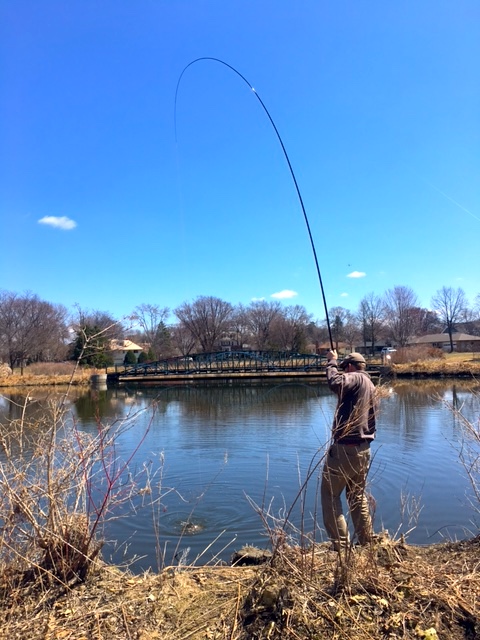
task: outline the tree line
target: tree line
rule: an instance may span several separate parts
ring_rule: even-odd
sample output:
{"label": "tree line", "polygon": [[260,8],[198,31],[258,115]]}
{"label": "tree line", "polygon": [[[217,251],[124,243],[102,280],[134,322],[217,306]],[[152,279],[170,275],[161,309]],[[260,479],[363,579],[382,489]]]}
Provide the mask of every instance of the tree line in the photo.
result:
{"label": "tree line", "polygon": [[63,306],[42,300],[35,294],[0,291],[0,361],[22,369],[33,362],[56,362],[71,359],[93,366],[102,367],[112,365],[111,340],[129,339],[143,347],[141,360],[159,360],[163,358],[230,349],[277,350],[297,353],[318,351],[332,339],[335,347],[344,342],[351,348],[362,345],[373,350],[378,343],[386,343],[403,347],[414,337],[445,331],[449,334],[451,351],[453,347],[452,335],[457,325],[462,323],[462,332],[480,336],[480,293],[471,306],[462,288],[441,287],[431,299],[431,309],[421,308],[413,288],[397,285],[380,296],[372,292],[364,296],[355,312],[338,306],[328,310],[330,333],[325,319],[316,321],[302,305],[283,305],[277,301],[255,301],[247,305],[231,303],[213,296],[200,296],[173,309],[147,303],[138,305],[126,319],[118,320],[106,311],[89,311],[78,308],[72,313]]}

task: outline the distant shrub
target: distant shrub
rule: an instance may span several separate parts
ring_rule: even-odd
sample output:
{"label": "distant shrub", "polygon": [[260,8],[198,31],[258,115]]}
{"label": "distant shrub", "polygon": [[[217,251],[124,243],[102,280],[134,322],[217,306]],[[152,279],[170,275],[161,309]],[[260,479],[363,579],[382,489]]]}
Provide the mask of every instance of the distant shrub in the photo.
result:
{"label": "distant shrub", "polygon": [[8,365],[4,363],[0,363],[0,377],[7,377],[11,375],[12,375],[12,370]]}
{"label": "distant shrub", "polygon": [[135,354],[131,351],[127,351],[124,358],[124,364],[127,365],[133,365],[137,363],[137,360]]}
{"label": "distant shrub", "polygon": [[148,354],[145,352],[143,351],[139,354],[138,361],[136,361],[140,364],[148,362],[149,360]]}

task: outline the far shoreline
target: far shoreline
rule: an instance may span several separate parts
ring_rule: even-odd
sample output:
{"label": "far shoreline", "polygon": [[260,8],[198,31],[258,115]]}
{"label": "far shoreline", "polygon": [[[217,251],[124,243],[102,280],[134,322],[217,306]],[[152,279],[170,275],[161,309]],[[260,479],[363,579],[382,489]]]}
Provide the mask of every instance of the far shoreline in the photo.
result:
{"label": "far shoreline", "polygon": [[[372,375],[381,379],[393,379],[397,378],[406,379],[439,379],[480,379],[480,357],[469,360],[450,360],[436,359],[397,364],[386,366],[376,363],[371,363],[375,368]],[[106,373],[97,369],[86,368],[78,370],[74,373],[32,373],[26,370],[23,375],[16,373],[0,376],[0,388],[61,387],[96,387],[91,378]],[[325,375],[313,371],[310,375],[306,373],[302,375],[303,381],[310,379],[317,381]],[[279,379],[277,375],[266,372],[261,376],[263,381]],[[220,380],[219,376],[211,375],[211,381]],[[247,380],[239,378],[238,383],[246,384]],[[164,384],[165,380],[158,379],[159,383]],[[54,365],[48,365],[53,369]]]}

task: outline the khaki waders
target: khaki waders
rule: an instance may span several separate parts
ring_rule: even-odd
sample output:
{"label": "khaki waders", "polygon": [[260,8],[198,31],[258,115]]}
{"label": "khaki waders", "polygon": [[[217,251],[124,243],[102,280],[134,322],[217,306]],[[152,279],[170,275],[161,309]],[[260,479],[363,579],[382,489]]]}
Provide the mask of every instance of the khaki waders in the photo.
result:
{"label": "khaki waders", "polygon": [[346,520],[342,510],[341,495],[345,489],[348,504],[353,524],[358,541],[362,545],[367,544],[372,540],[373,532],[369,506],[365,490],[366,482],[370,461],[370,446],[368,442],[356,445],[333,443],[328,452],[322,473],[321,494],[323,517],[325,528],[336,550],[347,548],[350,542],[349,534]]}

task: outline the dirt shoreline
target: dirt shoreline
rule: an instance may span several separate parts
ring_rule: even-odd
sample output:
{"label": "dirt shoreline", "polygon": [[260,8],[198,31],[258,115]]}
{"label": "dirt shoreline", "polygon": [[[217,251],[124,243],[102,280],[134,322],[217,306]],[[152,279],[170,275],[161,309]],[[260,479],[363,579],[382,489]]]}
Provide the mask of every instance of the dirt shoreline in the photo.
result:
{"label": "dirt shoreline", "polygon": [[8,583],[0,584],[0,626],[3,638],[84,640],[92,638],[106,640],[248,640],[266,638],[273,640],[319,638],[367,640],[388,638],[470,640],[480,637],[480,535],[471,540],[416,547],[385,537],[372,548],[356,548],[344,556],[339,556],[324,543],[307,549],[280,545],[269,562],[259,566],[237,566],[169,567],[160,572],[137,575],[103,564],[96,566],[84,582],[66,586],[45,577],[24,585],[10,575]]}

